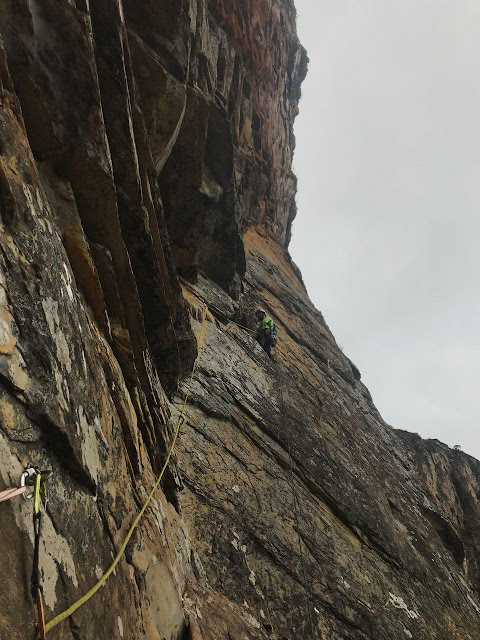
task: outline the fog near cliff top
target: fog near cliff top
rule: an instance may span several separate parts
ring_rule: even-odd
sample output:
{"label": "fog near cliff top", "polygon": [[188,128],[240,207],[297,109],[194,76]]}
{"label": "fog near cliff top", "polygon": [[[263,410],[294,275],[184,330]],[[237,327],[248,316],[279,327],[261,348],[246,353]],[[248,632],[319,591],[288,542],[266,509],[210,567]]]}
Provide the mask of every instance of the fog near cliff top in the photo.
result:
{"label": "fog near cliff top", "polygon": [[480,2],[473,0],[296,0],[299,35],[311,58],[296,126],[297,146],[294,165],[299,181],[298,208],[290,251],[302,271],[312,301],[322,311],[339,344],[359,368],[384,419],[393,426],[438,439],[480,458],[479,382],[480,360],[480,206]]}

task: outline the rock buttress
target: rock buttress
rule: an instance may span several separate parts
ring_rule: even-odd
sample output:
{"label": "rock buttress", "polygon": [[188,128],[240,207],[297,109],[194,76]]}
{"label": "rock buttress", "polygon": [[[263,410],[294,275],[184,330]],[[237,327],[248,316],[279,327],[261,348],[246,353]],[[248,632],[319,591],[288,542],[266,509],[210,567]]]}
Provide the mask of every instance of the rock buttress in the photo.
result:
{"label": "rock buttress", "polygon": [[[175,458],[153,503],[104,589],[48,635],[52,638],[92,640],[102,636],[140,640],[295,639],[312,636],[327,640],[413,638],[477,639],[480,620],[478,554],[480,474],[478,463],[463,454],[391,429],[381,420],[355,366],[341,352],[319,312],[312,305],[287,251],[295,209],[295,179],[291,170],[294,119],[308,59],[295,34],[295,9],[291,0],[122,0],[5,0],[0,7],[0,489],[15,484],[28,460],[52,470],[40,554],[47,620],[62,611],[92,587],[111,562],[164,460],[198,346],[195,339],[204,303],[209,305],[206,343],[198,364]],[[0,637],[16,640],[34,636],[34,617],[29,592],[33,536],[30,504],[19,499],[0,504],[3,550],[0,560]],[[249,333],[256,304],[268,309],[280,329],[276,363],[269,361]]]}

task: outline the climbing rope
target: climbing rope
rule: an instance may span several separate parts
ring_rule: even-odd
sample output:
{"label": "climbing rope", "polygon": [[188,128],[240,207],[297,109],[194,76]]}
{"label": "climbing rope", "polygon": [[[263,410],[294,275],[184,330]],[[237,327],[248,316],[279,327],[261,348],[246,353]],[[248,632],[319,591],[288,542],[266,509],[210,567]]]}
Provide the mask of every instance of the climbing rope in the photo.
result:
{"label": "climbing rope", "polygon": [[[42,587],[40,583],[39,556],[41,529],[40,493],[42,485],[42,473],[35,469],[35,492],[28,497],[34,496],[34,512],[33,516],[34,530],[34,555],[31,585],[31,593],[34,600],[37,613],[37,627],[39,640],[46,640],[46,634],[59,624],[68,618],[93,597],[106,582],[120,561],[132,536],[150,503],[162,480],[171,458],[179,435],[180,429],[185,419],[185,412],[199,357],[203,350],[206,328],[206,317],[209,307],[218,315],[252,334],[254,331],[230,319],[212,305],[207,305],[206,301],[184,280],[185,284],[203,304],[201,325],[198,337],[198,352],[185,391],[182,406],[178,416],[171,444],[162,469],[144,503],[133,522],[111,565],[92,588],[75,602],[67,609],[46,623]],[[309,622],[312,640],[316,640],[311,598],[308,583],[306,565],[300,529],[299,503],[294,481],[294,462],[292,454],[290,437],[287,428],[286,433],[287,447],[290,465],[288,480],[292,491],[293,501],[293,509],[298,538],[299,549]],[[12,498],[27,493],[26,481],[31,480],[31,471],[26,470],[22,475],[20,486],[7,489],[0,492],[0,502],[8,500]],[[284,383],[282,374],[279,369],[279,375],[281,382],[281,396],[282,414],[286,420],[284,405]]]}
{"label": "climbing rope", "polygon": [[293,508],[295,519],[302,570],[303,579],[306,598],[307,610],[311,632],[312,640],[316,640],[316,635],[313,616],[311,597],[310,591],[308,587],[308,583],[305,558],[303,550],[303,545],[300,530],[299,502],[294,482],[293,457],[291,453],[291,448],[290,439],[287,440],[290,463],[289,483],[291,487],[293,500]]}
{"label": "climbing rope", "polygon": [[46,633],[69,617],[97,593],[98,590],[103,586],[115,569],[121,559],[130,540],[140,521],[151,501],[161,482],[170,460],[179,434],[180,428],[184,421],[184,416],[199,357],[203,349],[206,330],[206,315],[207,309],[205,305],[202,312],[201,326],[198,337],[198,353],[193,366],[185,392],[182,407],[176,425],[171,445],[164,464],[156,481],[141,509],[135,518],[117,554],[109,568],[92,588],[67,609],[55,617],[46,624]]}
{"label": "climbing rope", "polygon": [[[294,481],[294,462],[291,447],[291,440],[289,435],[288,428],[285,429],[287,447],[290,465],[289,469],[288,480],[292,493],[292,501],[298,540],[303,579],[303,583],[306,599],[306,606],[312,640],[316,640],[316,636],[311,595],[309,590],[305,558],[303,550],[303,545],[301,537],[300,528],[299,502]],[[278,373],[280,378],[281,412],[286,424],[287,419],[285,411],[284,394],[284,381],[282,373],[279,367],[277,366]]]}
{"label": "climbing rope", "polygon": [[0,503],[6,501],[23,494],[26,492],[27,488],[26,486],[21,487],[11,487],[1,491],[0,494]]}

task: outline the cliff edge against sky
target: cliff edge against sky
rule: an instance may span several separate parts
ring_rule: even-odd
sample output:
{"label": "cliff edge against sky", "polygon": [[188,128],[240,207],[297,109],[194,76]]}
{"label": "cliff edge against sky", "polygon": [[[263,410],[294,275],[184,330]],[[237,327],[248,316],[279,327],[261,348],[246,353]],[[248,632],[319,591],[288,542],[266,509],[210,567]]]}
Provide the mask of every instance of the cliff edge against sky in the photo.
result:
{"label": "cliff edge against sky", "polygon": [[[53,640],[92,640],[102,637],[135,640],[296,640],[303,638],[330,640],[477,640],[480,633],[480,462],[460,452],[387,426],[378,413],[355,365],[342,353],[319,311],[314,308],[287,251],[295,209],[295,178],[292,173],[293,126],[308,58],[296,38],[294,2],[281,0],[3,0],[0,13],[0,490],[16,484],[28,461],[54,472],[47,485],[39,559],[47,622],[66,609],[94,585],[110,565],[166,459],[186,389],[191,389],[177,446],[161,485],[114,573],[96,595],[46,635]],[[33,546],[32,503],[19,498],[0,503],[3,552],[0,556],[0,639],[19,640],[35,637],[35,614],[29,589]],[[276,362],[270,361],[249,332],[256,306],[264,306],[280,328]],[[196,343],[205,317],[205,344]],[[188,378],[199,353],[191,388]]]}

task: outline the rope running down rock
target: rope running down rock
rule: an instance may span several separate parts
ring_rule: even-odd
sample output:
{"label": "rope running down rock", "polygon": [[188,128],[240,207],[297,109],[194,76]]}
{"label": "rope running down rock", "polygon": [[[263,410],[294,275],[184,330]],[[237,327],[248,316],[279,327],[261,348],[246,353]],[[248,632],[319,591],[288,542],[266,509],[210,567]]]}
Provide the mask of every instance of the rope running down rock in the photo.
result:
{"label": "rope running down rock", "polygon": [[[308,584],[306,566],[300,529],[299,503],[297,494],[294,483],[294,463],[291,448],[291,440],[288,434],[288,430],[286,430],[286,437],[287,447],[290,465],[289,470],[289,483],[292,491],[293,505],[293,509],[295,520],[295,524],[297,531],[298,541],[301,563],[307,610],[312,640],[316,640],[316,635],[312,607],[311,596]],[[279,367],[278,372],[281,382],[280,386],[281,398],[281,411],[285,421],[287,420],[285,412],[284,395],[284,379]]]}
{"label": "rope running down rock", "polygon": [[[294,484],[293,460],[290,437],[287,434],[286,441],[290,465],[289,472],[289,483],[292,491],[293,505],[293,509],[297,531],[300,556],[301,559],[302,573],[305,592],[308,617],[312,640],[316,640],[316,634],[312,608],[311,596],[308,584],[305,559],[303,549],[300,531],[299,503]],[[251,333],[255,333],[255,331],[230,319],[217,308],[207,302],[184,278],[180,278],[181,282],[206,306],[219,316],[230,322]],[[278,374],[280,379],[282,414],[285,418],[284,399],[283,395],[284,383],[283,376],[277,364]]]}
{"label": "rope running down rock", "polygon": [[90,599],[106,582],[123,556],[127,545],[151,501],[161,482],[170,460],[179,434],[180,428],[184,421],[184,416],[198,360],[203,348],[206,329],[206,317],[207,307],[204,305],[200,330],[198,337],[198,354],[193,366],[185,393],[181,411],[178,417],[173,439],[164,464],[158,477],[153,487],[139,512],[135,518],[115,558],[110,566],[94,586],[67,609],[48,622],[46,626],[46,633],[52,629],[70,616]]}

